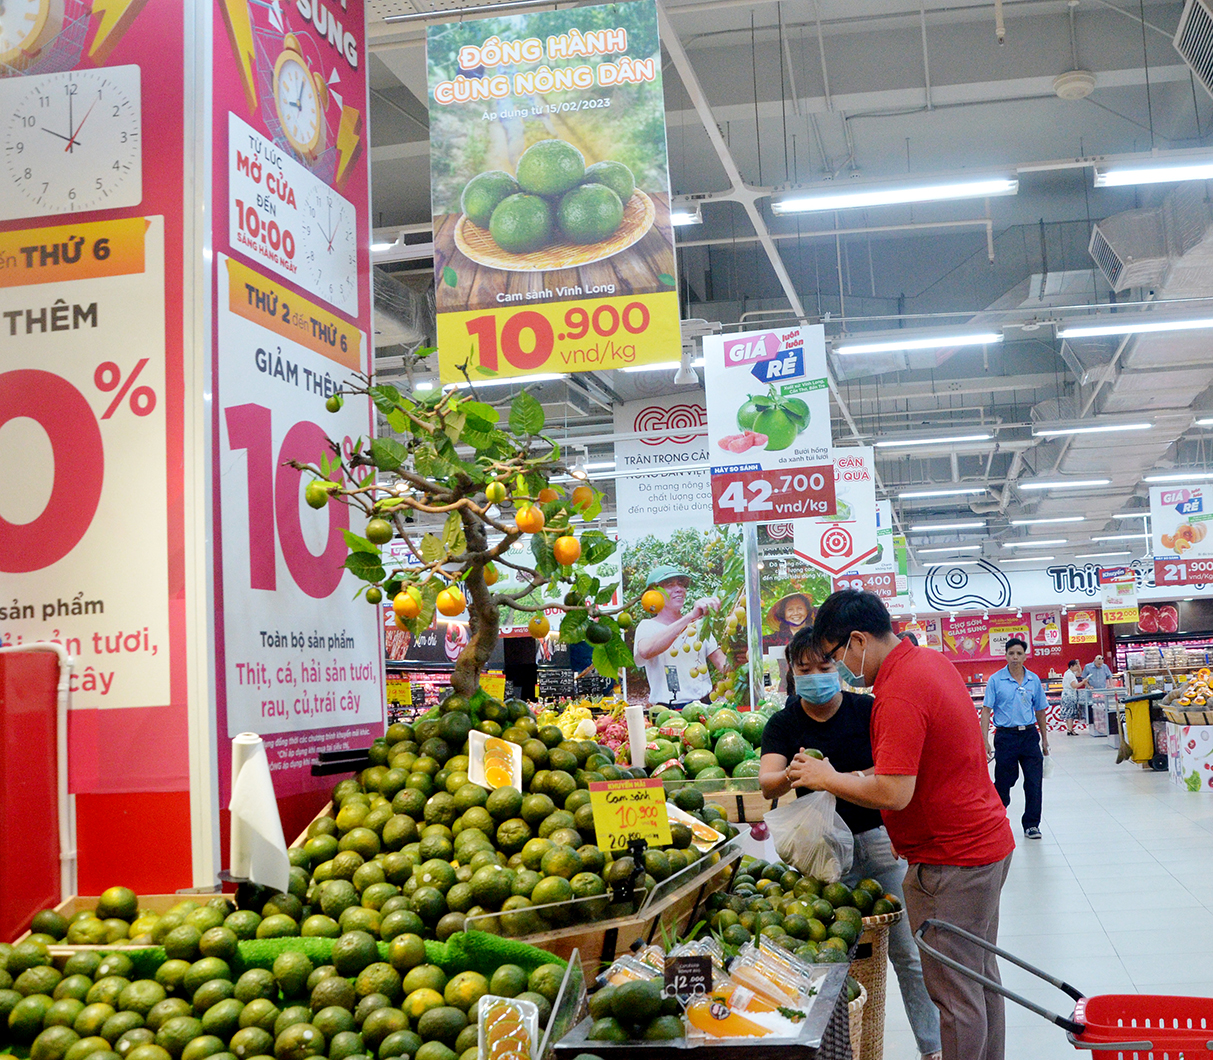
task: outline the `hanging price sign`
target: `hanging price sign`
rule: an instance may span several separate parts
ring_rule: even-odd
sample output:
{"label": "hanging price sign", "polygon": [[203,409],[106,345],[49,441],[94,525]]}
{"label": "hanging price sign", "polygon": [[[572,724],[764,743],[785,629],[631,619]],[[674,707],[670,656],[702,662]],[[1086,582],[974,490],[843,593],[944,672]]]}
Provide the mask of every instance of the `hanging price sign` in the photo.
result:
{"label": "hanging price sign", "polygon": [[669,845],[671,839],[664,786],[660,779],[648,779],[590,782],[590,788],[595,830],[600,845],[615,850],[626,848],[631,841],[644,840],[651,845],[660,846]]}

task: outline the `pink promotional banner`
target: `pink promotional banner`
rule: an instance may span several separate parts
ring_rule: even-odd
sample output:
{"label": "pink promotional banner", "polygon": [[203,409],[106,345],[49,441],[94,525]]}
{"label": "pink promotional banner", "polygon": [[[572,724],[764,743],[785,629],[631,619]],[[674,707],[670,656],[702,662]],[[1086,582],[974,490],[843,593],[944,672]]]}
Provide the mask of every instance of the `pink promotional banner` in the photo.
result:
{"label": "pink promotional banner", "polygon": [[229,739],[247,730],[263,736],[279,801],[328,787],[309,770],[318,752],[366,745],[384,730],[382,630],[378,610],[354,598],[358,584],[342,566],[346,553],[343,530],[362,531],[342,504],[315,511],[301,497],[309,477],[286,462],[319,463],[331,441],[349,454],[356,438],[370,435],[374,423],[368,402],[349,400],[334,413],[325,404],[342,384],[370,369],[370,235],[365,6],[362,0],[301,0],[287,4],[242,0],[213,0],[212,271],[215,657],[220,805],[226,807],[230,783]]}

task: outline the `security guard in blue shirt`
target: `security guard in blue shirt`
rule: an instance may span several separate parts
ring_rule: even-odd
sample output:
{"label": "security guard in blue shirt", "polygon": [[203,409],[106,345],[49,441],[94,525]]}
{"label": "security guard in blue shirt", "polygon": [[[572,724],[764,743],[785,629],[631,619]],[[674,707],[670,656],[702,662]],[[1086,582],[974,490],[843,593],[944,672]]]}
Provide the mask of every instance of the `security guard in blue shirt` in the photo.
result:
{"label": "security guard in blue shirt", "polygon": [[1020,638],[1011,638],[1006,645],[1007,666],[994,674],[988,682],[981,711],[981,727],[988,734],[991,712],[995,727],[994,744],[995,768],[994,785],[1004,805],[1009,805],[1011,789],[1017,781],[1021,765],[1024,778],[1025,809],[1022,820],[1025,838],[1041,839],[1040,827],[1042,798],[1043,758],[1049,753],[1047,730],[1047,703],[1042,683],[1038,676],[1024,666],[1028,645]]}

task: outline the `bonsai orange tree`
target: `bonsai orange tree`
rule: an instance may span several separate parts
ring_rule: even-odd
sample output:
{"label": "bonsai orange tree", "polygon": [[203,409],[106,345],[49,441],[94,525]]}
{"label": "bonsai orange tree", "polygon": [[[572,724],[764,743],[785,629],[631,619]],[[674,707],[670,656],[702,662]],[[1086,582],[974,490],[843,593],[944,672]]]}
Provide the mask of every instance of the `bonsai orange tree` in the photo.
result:
{"label": "bonsai orange tree", "polygon": [[[558,444],[543,434],[545,419],[541,404],[522,390],[504,408],[479,400],[473,389],[407,393],[361,376],[326,403],[335,412],[345,395],[366,395],[385,418],[395,436],[355,441],[346,453],[333,439],[317,465],[292,464],[313,476],[304,495],[313,508],[340,502],[364,513],[364,533],[344,532],[349,549],[344,566],[366,584],[359,592],[375,605],[390,597],[398,625],[416,634],[429,627],[438,613],[453,617],[467,608],[470,639],[455,663],[451,683],[455,692],[470,698],[498,637],[502,608],[536,613],[531,632],[546,632],[543,610],[563,611],[558,631],[563,642],[592,642],[594,666],[609,678],[635,663],[619,629],[632,623],[622,608],[609,608],[619,583],[602,584],[590,569],[615,553],[616,543],[601,531],[585,526],[601,513],[601,494],[589,484],[553,485],[553,478],[567,475]],[[526,566],[506,557],[512,544],[529,535],[531,562]],[[509,588],[495,589],[504,567],[512,569]],[[568,590],[555,601],[541,598],[562,585]]]}

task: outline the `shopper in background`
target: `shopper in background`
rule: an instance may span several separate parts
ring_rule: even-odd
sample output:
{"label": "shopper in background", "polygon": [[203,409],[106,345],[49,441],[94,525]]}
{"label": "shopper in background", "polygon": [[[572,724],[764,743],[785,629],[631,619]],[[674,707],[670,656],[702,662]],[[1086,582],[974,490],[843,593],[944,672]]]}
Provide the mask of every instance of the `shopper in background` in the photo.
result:
{"label": "shopper in background", "polygon": [[[997,942],[1000,894],[1009,869],[1015,841],[989,776],[984,745],[974,706],[959,671],[940,654],[896,637],[886,607],[875,594],[846,589],[828,596],[815,617],[811,644],[822,657],[832,660],[845,683],[874,688],[871,728],[874,768],[872,776],[837,771],[831,763],[805,756],[797,764],[796,785],[826,791],[857,805],[880,809],[894,850],[909,862],[903,886],[911,933],[930,917],[957,925],[991,943]],[[946,1060],[1003,1060],[1005,1037],[1004,1006],[1002,996],[926,957],[921,964],[927,990],[940,1012],[942,1058]],[[932,935],[932,946],[994,982],[1000,982],[996,959],[951,934]]]}
{"label": "shopper in background", "polygon": [[[794,789],[798,797],[809,794],[809,789],[797,784],[806,748],[815,748],[829,759],[837,771],[871,772],[873,765],[870,723],[873,697],[842,690],[836,665],[812,649],[810,627],[797,630],[785,651],[792,684],[784,709],[770,718],[763,733],[760,782],[764,797],[774,800]],[[853,889],[863,878],[872,878],[904,902],[902,884],[907,864],[895,855],[879,811],[839,798],[836,809],[853,834],[854,854],[851,869],[842,882]],[[888,953],[895,970],[909,1023],[924,1060],[940,1060],[940,1016],[925,987],[919,954],[905,917],[889,928]]]}
{"label": "shopper in background", "polygon": [[1087,687],[1086,681],[1080,676],[1081,665],[1078,659],[1071,659],[1067,665],[1067,669],[1062,676],[1062,687],[1060,707],[1060,716],[1066,723],[1066,733],[1070,736],[1075,735],[1074,728],[1076,720],[1080,717],[1078,690]]}
{"label": "shopper in background", "polygon": [[1011,789],[1017,781],[1022,767],[1024,782],[1025,806],[1022,822],[1025,838],[1040,839],[1043,768],[1043,758],[1049,753],[1047,730],[1047,702],[1042,683],[1037,675],[1024,666],[1028,644],[1020,638],[1010,638],[1007,643],[1005,656],[1008,665],[992,675],[986,687],[981,714],[981,730],[988,737],[991,713],[995,728],[993,740],[995,763],[994,785],[1004,806],[1009,805]]}
{"label": "shopper in background", "polygon": [[[686,614],[682,613],[691,579],[687,572],[671,566],[657,566],[650,571],[644,589],[659,588],[666,600],[661,611],[637,624],[634,643],[634,657],[645,668],[649,686],[649,700],[654,705],[680,707],[694,700],[705,698],[711,692],[713,683],[708,666],[708,661],[722,673],[726,666],[724,654],[710,635],[695,648],[696,639],[693,634],[682,635],[708,612],[720,609],[720,600],[715,596],[698,599]],[[686,646],[691,650],[671,651]]]}
{"label": "shopper in background", "polygon": [[1087,687],[1094,689],[1105,689],[1112,672],[1104,663],[1104,658],[1101,654],[1096,656],[1094,660],[1083,668],[1081,676],[1087,683]]}

